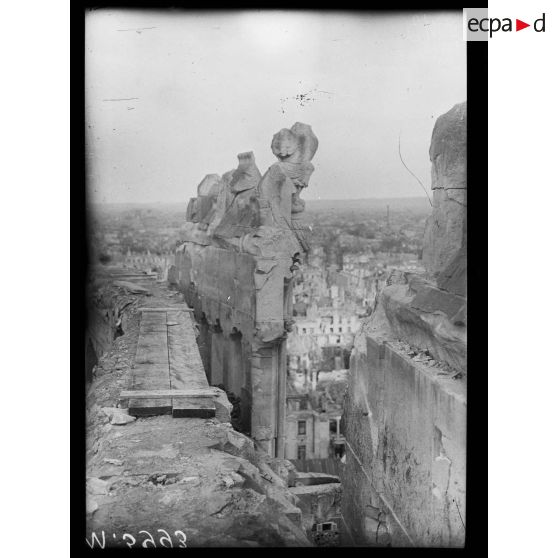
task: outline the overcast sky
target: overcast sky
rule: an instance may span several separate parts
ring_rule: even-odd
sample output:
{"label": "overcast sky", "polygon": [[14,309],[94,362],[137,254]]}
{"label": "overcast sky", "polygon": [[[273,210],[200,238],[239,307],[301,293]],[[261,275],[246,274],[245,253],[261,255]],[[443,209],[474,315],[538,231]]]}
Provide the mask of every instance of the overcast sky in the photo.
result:
{"label": "overcast sky", "polygon": [[237,153],[253,151],[261,174],[276,160],[270,150],[271,138],[280,128],[290,128],[297,120],[311,125],[320,142],[313,163],[316,169],[302,197],[316,199],[425,196],[419,185],[404,168],[398,157],[398,136],[401,131],[401,149],[405,162],[430,189],[429,143],[436,118],[466,98],[466,44],[462,39],[462,12],[382,14],[255,11],[241,12],[190,12],[101,10],[86,14],[86,102],[88,191],[93,202],[187,202],[206,173],[222,174],[237,166]]}

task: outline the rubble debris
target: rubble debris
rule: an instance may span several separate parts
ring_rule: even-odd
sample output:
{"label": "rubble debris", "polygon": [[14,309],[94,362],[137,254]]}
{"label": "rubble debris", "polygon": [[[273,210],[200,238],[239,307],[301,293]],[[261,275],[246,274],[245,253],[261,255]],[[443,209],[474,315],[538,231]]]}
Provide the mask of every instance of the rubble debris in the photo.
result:
{"label": "rubble debris", "polygon": [[122,466],[124,463],[123,461],[119,459],[109,458],[104,458],[103,461],[110,464],[118,466]]}
{"label": "rubble debris", "polygon": [[[134,420],[124,410],[113,406],[122,391],[128,389],[132,371],[127,361],[122,359],[126,349],[132,358],[139,335],[139,316],[130,305],[123,312],[124,335],[113,342],[103,360],[107,373],[94,379],[87,395],[87,473],[89,480],[87,530],[113,532],[116,528],[133,534],[143,530],[156,533],[163,523],[166,530],[182,530],[188,534],[188,547],[205,546],[311,546],[301,523],[301,513],[283,480],[271,469],[272,459],[259,451],[252,440],[234,429],[229,422],[220,422],[219,417],[211,419],[190,418],[177,420],[169,416],[156,416]],[[216,401],[221,400],[222,414],[226,415],[232,406],[223,391],[216,389]],[[132,419],[125,427],[105,428],[116,415]],[[167,293],[161,285],[153,293],[156,300]],[[198,350],[193,338],[191,347]],[[107,540],[107,546],[117,544]],[[261,478],[261,471],[269,480]]]}
{"label": "rubble debris", "polygon": [[115,425],[125,425],[135,421],[137,417],[130,416],[127,412],[120,408],[114,407],[102,407],[101,410],[108,416],[110,420],[110,424]]}
{"label": "rubble debris", "polygon": [[116,287],[120,287],[125,289],[133,294],[149,294],[150,290],[138,284],[127,281],[118,280],[113,282]]}

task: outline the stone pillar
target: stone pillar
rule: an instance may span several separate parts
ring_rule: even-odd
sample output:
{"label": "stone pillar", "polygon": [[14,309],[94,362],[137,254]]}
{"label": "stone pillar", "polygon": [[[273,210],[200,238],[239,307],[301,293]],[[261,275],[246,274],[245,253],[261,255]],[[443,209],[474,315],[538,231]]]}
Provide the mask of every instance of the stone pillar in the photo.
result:
{"label": "stone pillar", "polygon": [[211,384],[211,338],[212,334],[207,320],[203,317],[199,323],[199,328],[198,347],[208,382]]}
{"label": "stone pillar", "polygon": [[242,333],[237,331],[228,336],[228,358],[226,358],[226,366],[227,372],[225,376],[225,384],[227,388],[238,396],[241,396],[241,390],[245,382],[244,373],[242,345]]}
{"label": "stone pillar", "polygon": [[222,328],[217,324],[208,325],[211,339],[210,346],[211,353],[210,354],[210,384],[215,385],[224,384],[224,342]]}
{"label": "stone pillar", "polygon": [[334,369],[337,370],[341,370],[342,368],[342,357],[339,355],[335,355],[334,358]]}
{"label": "stone pillar", "polygon": [[276,411],[277,379],[273,371],[277,364],[277,347],[272,345],[261,345],[254,347],[251,360],[252,390],[251,429],[252,436],[259,446],[271,456],[275,456],[276,430]]}
{"label": "stone pillar", "polygon": [[319,450],[319,438],[318,434],[319,430],[319,423],[317,426],[318,418],[315,414],[312,417],[312,454],[309,458],[314,458],[318,456]]}
{"label": "stone pillar", "polygon": [[283,339],[278,346],[277,352],[278,356],[277,363],[277,369],[276,373],[278,381],[278,387],[276,407],[277,407],[277,435],[276,452],[275,457],[284,458],[285,454],[285,425],[286,403],[286,373],[287,369],[286,362],[286,339]]}

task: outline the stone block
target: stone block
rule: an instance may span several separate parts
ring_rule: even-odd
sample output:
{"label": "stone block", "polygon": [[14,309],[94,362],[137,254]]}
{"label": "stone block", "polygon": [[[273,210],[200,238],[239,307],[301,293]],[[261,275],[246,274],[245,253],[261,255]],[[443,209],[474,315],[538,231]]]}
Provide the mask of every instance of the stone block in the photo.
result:
{"label": "stone block", "polygon": [[444,269],[466,242],[467,208],[466,190],[467,186],[466,161],[466,102],[454,107],[447,113],[439,117],[434,128],[430,150],[432,169],[433,211],[427,222],[424,240],[423,263],[430,274],[437,275]]}

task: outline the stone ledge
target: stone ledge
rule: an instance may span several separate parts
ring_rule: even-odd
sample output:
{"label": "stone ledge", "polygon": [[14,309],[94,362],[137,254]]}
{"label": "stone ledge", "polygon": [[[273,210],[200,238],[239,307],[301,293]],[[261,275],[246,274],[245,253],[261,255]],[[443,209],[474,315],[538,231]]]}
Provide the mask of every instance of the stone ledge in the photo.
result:
{"label": "stone ledge", "polygon": [[448,365],[462,373],[466,373],[467,365],[466,298],[442,290],[422,276],[411,274],[402,274],[395,282],[385,287],[381,293],[376,310],[363,333],[378,337],[382,336],[387,340],[401,340],[428,353],[437,360]]}

